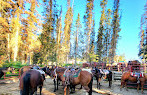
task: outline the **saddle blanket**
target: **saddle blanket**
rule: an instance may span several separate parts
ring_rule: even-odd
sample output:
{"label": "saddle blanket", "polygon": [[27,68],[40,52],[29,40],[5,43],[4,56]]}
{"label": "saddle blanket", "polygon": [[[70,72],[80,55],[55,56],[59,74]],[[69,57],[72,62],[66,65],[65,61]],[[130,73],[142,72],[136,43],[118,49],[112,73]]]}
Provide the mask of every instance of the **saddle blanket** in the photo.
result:
{"label": "saddle blanket", "polygon": [[64,72],[63,76],[66,77],[72,76],[73,77],[78,77],[78,76],[81,71],[81,69],[77,70],[79,71],[71,70],[70,71],[70,75],[66,72],[70,69],[66,69]]}
{"label": "saddle blanket", "polygon": [[82,71],[87,71],[92,74],[92,73],[91,69],[88,69],[82,68]]}
{"label": "saddle blanket", "polygon": [[105,69],[101,70],[103,69],[100,69],[100,73],[105,74],[109,74],[109,71]]}
{"label": "saddle blanket", "polygon": [[143,73],[141,72],[131,72],[131,76],[138,77],[143,77]]}
{"label": "saddle blanket", "polygon": [[[44,74],[46,73],[42,70],[37,70],[38,71],[42,74]],[[35,70],[37,69],[33,69]]]}

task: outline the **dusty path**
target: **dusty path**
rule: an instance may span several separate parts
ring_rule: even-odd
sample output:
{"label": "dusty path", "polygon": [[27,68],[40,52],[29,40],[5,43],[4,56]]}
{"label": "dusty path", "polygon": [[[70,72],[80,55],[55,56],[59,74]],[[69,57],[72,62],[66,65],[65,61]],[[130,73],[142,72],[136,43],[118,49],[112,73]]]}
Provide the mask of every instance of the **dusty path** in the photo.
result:
{"label": "dusty path", "polygon": [[[101,82],[102,87],[101,85],[101,90],[105,90],[110,91],[115,95],[147,95],[147,90],[144,91],[144,94],[141,94],[141,91],[139,91],[139,94],[136,89],[128,89],[128,91],[125,90],[127,89],[122,89],[122,91],[120,91],[120,83],[119,81],[115,81],[115,83],[113,80],[112,88],[108,88],[108,82],[104,81]],[[19,90],[19,80],[17,79],[15,79],[15,81],[6,80],[4,81],[5,80],[0,80],[0,95],[20,95]],[[59,86],[59,90],[55,93],[53,91],[54,87],[52,79],[49,78],[48,77],[44,83],[42,94],[43,95],[63,95],[63,87],[61,86]],[[79,90],[81,89],[77,89],[81,87],[80,86],[76,86],[77,90],[76,88],[76,93],[70,95],[88,95],[84,89]],[[94,79],[93,88],[97,87],[96,86],[96,82]],[[93,95],[101,95],[103,94],[99,94],[95,92],[93,92]]]}

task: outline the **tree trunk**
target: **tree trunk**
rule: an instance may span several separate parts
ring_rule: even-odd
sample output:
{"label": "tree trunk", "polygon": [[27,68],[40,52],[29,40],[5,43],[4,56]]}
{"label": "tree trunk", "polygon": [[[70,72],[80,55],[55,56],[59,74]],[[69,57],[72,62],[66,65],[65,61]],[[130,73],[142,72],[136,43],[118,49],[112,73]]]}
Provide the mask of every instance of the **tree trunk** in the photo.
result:
{"label": "tree trunk", "polygon": [[10,63],[10,47],[9,46],[10,34],[8,32],[8,60]]}
{"label": "tree trunk", "polygon": [[[19,26],[16,26],[16,32],[15,37],[15,41],[14,54],[14,61],[17,61],[18,48],[18,42],[19,30]],[[18,21],[18,23],[19,23],[19,22]]]}

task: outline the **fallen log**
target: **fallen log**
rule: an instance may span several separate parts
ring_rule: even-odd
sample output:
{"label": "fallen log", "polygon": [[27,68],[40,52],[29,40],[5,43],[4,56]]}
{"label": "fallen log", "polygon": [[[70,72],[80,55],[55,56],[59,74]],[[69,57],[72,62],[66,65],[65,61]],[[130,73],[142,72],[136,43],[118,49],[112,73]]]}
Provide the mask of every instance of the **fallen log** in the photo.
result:
{"label": "fallen log", "polygon": [[[100,93],[100,94],[105,94],[105,95],[118,95],[117,93],[113,93],[111,91],[108,90],[104,90],[104,89],[97,89],[97,88],[92,88],[93,91],[97,92],[97,93]],[[119,94],[119,95],[121,95]]]}
{"label": "fallen log", "polygon": [[102,89],[100,90],[96,88],[92,88],[92,90],[98,93],[108,95],[112,95],[110,93],[103,90]]}

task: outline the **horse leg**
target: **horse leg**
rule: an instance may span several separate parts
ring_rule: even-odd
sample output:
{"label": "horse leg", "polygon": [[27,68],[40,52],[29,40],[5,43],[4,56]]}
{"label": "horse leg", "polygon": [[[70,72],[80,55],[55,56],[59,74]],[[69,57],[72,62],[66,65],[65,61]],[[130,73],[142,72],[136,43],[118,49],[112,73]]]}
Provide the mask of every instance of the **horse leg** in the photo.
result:
{"label": "horse leg", "polygon": [[57,77],[57,91],[58,89],[59,83],[59,79]]}
{"label": "horse leg", "polygon": [[64,95],[66,95],[66,91],[67,87],[66,85],[64,88]]}
{"label": "horse leg", "polygon": [[101,87],[100,82],[100,78],[98,78],[97,83],[97,88],[99,88],[100,90],[100,85]]}
{"label": "horse leg", "polygon": [[109,80],[109,87],[111,88],[112,83],[113,82]]}
{"label": "horse leg", "polygon": [[[35,95],[37,95],[37,87],[31,92],[34,93],[35,91]],[[33,95],[33,94],[32,93],[32,95]]]}
{"label": "horse leg", "polygon": [[74,93],[75,91],[75,85],[70,84],[70,85],[71,92],[69,93]]}
{"label": "horse leg", "polygon": [[139,85],[141,84],[137,83],[137,92],[139,92]]}
{"label": "horse leg", "polygon": [[82,84],[80,88],[81,90],[82,88]]}
{"label": "horse leg", "polygon": [[41,95],[42,90],[42,86],[38,87],[40,88],[40,95]]}
{"label": "horse leg", "polygon": [[128,92],[127,86],[127,82],[125,80],[125,87]]}
{"label": "horse leg", "polygon": [[54,92],[56,92],[56,82],[55,77],[53,81],[54,81]]}
{"label": "horse leg", "polygon": [[92,95],[92,88],[93,80],[93,76],[89,84],[88,85],[88,86],[90,89],[88,93],[90,94],[88,95]]}
{"label": "horse leg", "polygon": [[[35,90],[33,89],[31,89],[30,94],[31,95],[33,95]],[[37,95],[36,91],[35,94],[36,95]]]}
{"label": "horse leg", "polygon": [[90,90],[88,86],[83,86],[86,91],[89,92]]}
{"label": "horse leg", "polygon": [[145,82],[141,82],[141,91],[143,95],[144,86]]}
{"label": "horse leg", "polygon": [[69,86],[67,86],[67,95],[69,95]]}
{"label": "horse leg", "polygon": [[20,95],[22,95],[22,90],[20,90]]}
{"label": "horse leg", "polygon": [[99,81],[98,78],[96,78],[97,82],[97,87],[98,89],[98,85]]}
{"label": "horse leg", "polygon": [[120,90],[121,92],[123,85],[124,87],[124,83],[121,79],[121,85]]}
{"label": "horse leg", "polygon": [[109,85],[110,89],[111,88],[112,82],[112,73],[111,71],[108,77]]}

